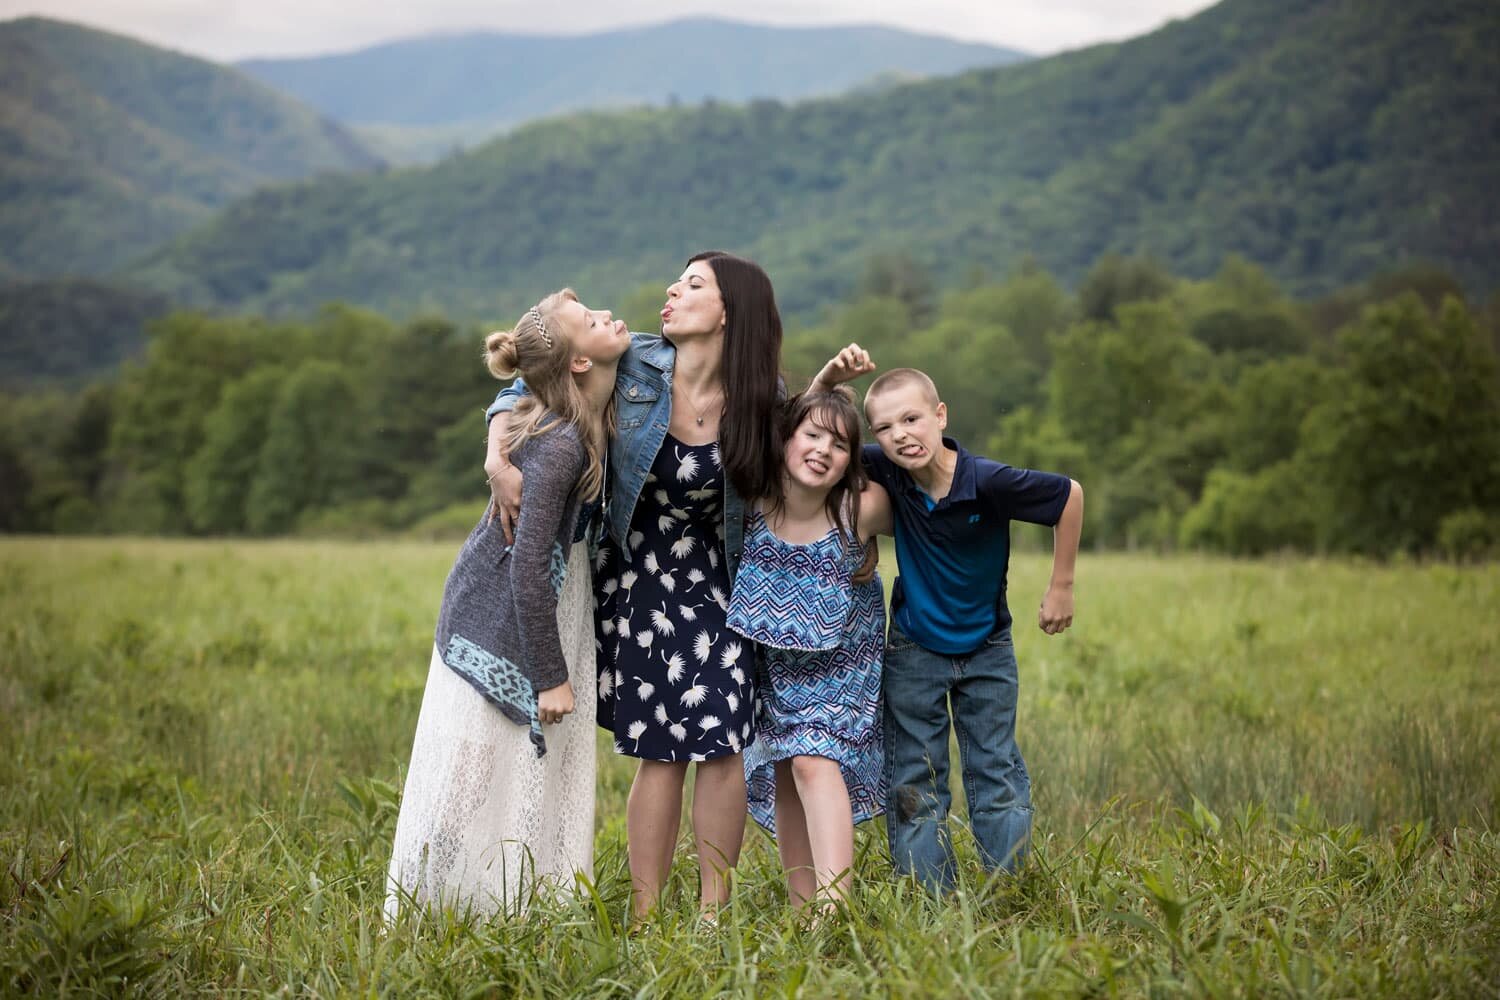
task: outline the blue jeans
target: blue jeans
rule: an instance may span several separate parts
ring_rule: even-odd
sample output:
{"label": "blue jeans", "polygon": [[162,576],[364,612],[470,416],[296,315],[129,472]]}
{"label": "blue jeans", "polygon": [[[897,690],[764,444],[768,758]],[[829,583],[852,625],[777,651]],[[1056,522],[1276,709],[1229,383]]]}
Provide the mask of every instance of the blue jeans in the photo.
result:
{"label": "blue jeans", "polygon": [[994,634],[970,655],[950,656],[926,650],[905,636],[891,620],[883,671],[887,793],[886,821],[892,860],[898,872],[914,875],[935,894],[954,887],[955,861],[947,819],[951,804],[949,784],[949,711],[956,728],[971,827],[986,869],[1016,870],[1023,861],[1030,836],[1032,812],[1029,778],[1015,736],[1018,684],[1016,660],[1009,627]]}

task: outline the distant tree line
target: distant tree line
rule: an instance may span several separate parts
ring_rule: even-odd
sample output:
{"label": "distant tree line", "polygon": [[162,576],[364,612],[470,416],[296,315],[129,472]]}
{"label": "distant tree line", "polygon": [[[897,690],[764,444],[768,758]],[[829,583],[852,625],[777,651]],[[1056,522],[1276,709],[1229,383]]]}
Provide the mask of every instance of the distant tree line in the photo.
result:
{"label": "distant tree line", "polygon": [[[1151,259],[1104,257],[1073,293],[1032,263],[997,281],[978,273],[942,295],[934,278],[910,258],[896,252],[869,260],[857,294],[810,328],[790,331],[784,362],[794,386],[841,344],[858,340],[884,368],[911,364],[931,373],[950,408],[950,434],[998,460],[1068,473],[1087,485],[1087,543],[1106,548],[1196,548],[1249,555],[1285,550],[1386,556],[1403,552],[1469,558],[1500,555],[1500,307],[1466,302],[1458,283],[1439,270],[1408,267],[1316,302],[1295,302],[1259,268],[1233,257],[1208,281],[1181,281]],[[83,389],[0,396],[0,530],[198,535],[355,534],[466,529],[482,499],[483,410],[497,386],[479,360],[480,331],[433,317],[400,325],[348,306],[328,306],[310,323],[176,313],[153,323],[143,360]],[[635,329],[653,329],[662,290],[646,287],[617,304]]]}

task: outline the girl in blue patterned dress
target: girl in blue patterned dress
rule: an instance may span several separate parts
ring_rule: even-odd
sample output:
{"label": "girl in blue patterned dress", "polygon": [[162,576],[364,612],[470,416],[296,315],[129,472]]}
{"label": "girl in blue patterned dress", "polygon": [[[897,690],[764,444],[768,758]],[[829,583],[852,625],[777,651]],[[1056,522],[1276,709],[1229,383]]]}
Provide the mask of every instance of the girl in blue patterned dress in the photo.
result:
{"label": "girl in blue patterned dress", "polygon": [[874,571],[874,534],[891,532],[890,504],[882,487],[867,482],[859,456],[859,417],[848,389],[806,393],[792,403],[785,423],[784,467],[777,494],[763,499],[748,516],[744,552],[729,605],[728,626],[759,645],[755,739],[744,755],[750,814],[776,836],[792,902],[801,907],[818,895],[842,897],[847,893],[853,857],[853,825],[881,813],[884,800],[880,690],[885,621],[882,587]]}

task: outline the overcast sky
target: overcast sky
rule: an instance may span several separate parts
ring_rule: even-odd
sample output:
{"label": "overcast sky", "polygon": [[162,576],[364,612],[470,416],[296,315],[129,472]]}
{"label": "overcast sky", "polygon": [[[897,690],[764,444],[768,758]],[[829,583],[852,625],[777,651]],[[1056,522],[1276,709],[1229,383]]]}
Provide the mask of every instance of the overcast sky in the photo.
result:
{"label": "overcast sky", "polygon": [[760,23],[791,25],[876,23],[1044,54],[1139,34],[1212,5],[1208,0],[783,0],[735,5],[709,0],[553,0],[324,0],[0,0],[0,20],[34,14],[88,24],[201,56],[223,60],[270,55],[301,55],[351,50],[395,38],[478,29],[556,34],[578,33],[706,15]]}

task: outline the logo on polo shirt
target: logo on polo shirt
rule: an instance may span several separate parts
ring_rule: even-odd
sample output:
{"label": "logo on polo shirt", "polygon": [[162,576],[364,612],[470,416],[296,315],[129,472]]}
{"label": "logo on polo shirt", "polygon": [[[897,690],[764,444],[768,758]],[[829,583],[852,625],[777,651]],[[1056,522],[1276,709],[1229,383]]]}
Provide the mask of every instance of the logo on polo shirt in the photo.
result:
{"label": "logo on polo shirt", "polygon": [[971,514],[968,519],[968,524],[974,524],[979,523],[982,515],[975,513],[977,514]]}

